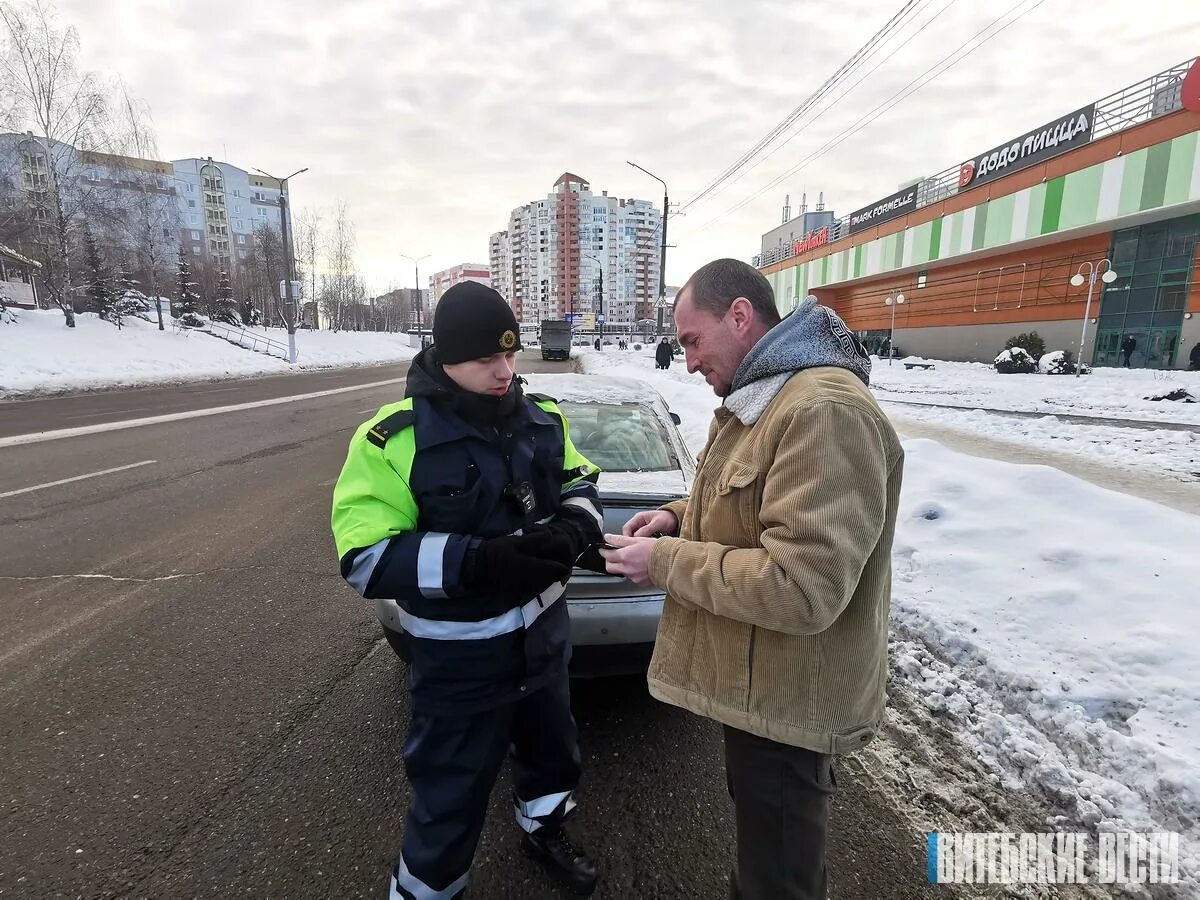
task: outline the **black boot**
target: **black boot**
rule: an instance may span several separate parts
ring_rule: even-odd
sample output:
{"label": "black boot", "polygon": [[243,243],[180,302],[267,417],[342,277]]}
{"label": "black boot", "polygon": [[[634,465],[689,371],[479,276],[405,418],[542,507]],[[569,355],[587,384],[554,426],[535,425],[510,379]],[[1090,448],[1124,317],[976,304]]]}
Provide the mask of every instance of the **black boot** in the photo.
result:
{"label": "black boot", "polygon": [[597,874],[594,862],[581,850],[575,847],[562,826],[545,826],[532,833],[523,833],[522,846],[525,852],[543,866],[547,872],[567,886],[576,895],[591,895],[597,883]]}

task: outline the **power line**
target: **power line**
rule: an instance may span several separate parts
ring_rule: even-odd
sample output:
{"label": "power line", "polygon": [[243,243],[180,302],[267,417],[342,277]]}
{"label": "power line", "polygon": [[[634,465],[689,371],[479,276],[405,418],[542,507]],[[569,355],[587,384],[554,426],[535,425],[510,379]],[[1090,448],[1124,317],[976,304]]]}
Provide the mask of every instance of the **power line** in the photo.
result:
{"label": "power line", "polygon": [[952,6],[958,0],[948,0],[945,4],[917,27],[907,38],[827,105],[815,113],[811,118],[737,176],[728,183],[735,182],[770,158],[782,149],[839,102],[895,55]]}
{"label": "power line", "polygon": [[734,175],[863,62],[876,45],[898,27],[913,11],[914,7],[929,0],[908,0],[894,16],[845,62],[819,87],[769,132],[697,194],[683,204],[679,209],[681,213],[698,202]]}
{"label": "power line", "polygon": [[[1022,0],[973,35],[899,91],[864,115],[837,136],[806,157],[799,163],[747,198],[698,227],[695,231],[701,231],[741,209],[767,191],[777,186],[816,159],[833,149],[877,119],[975,51],[1046,1],[1035,0],[1034,5],[1022,11],[991,34],[987,34],[1007,15],[1031,0]],[[970,46],[983,35],[982,39]]]}

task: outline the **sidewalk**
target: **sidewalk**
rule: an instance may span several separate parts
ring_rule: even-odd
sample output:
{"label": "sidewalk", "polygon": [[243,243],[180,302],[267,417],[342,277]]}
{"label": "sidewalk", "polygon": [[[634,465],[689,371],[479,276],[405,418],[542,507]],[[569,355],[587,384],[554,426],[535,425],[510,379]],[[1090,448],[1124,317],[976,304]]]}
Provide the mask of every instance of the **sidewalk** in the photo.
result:
{"label": "sidewalk", "polygon": [[990,438],[943,425],[913,420],[905,416],[903,412],[884,400],[883,405],[899,436],[932,439],[955,451],[1017,464],[1050,466],[1103,488],[1137,497],[1195,515],[1200,515],[1200,482],[1187,482],[1149,473],[1129,470],[1120,466],[1119,462],[1105,463],[1070,453],[1061,453]]}

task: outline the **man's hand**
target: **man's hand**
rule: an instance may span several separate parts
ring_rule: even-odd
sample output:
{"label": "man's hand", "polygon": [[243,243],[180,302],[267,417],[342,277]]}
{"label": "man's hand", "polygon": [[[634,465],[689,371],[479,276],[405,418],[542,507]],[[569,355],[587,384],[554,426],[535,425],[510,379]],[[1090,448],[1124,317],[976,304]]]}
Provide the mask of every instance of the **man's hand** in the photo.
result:
{"label": "man's hand", "polygon": [[607,571],[611,574],[623,576],[636,585],[642,586],[651,584],[649,572],[650,560],[657,541],[653,538],[605,534],[605,541],[618,549],[614,550],[600,549],[600,555],[605,559]]}
{"label": "man's hand", "polygon": [[640,512],[629,519],[623,528],[622,534],[627,537],[653,537],[659,534],[668,535],[675,535],[679,526],[678,520],[674,513],[667,510],[659,509]]}

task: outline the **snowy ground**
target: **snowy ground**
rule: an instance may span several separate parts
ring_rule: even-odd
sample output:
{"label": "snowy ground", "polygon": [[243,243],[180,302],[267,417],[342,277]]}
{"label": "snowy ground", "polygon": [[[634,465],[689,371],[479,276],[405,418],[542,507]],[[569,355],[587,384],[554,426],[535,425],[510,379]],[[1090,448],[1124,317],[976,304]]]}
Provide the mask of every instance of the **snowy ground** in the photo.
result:
{"label": "snowy ground", "polygon": [[905,369],[902,360],[884,360],[874,362],[871,385],[880,399],[1051,414],[1067,414],[1200,424],[1200,405],[1148,400],[1143,398],[1163,394],[1182,387],[1200,399],[1200,372],[1139,370],[1100,368],[1086,376],[1000,375],[988,364],[935,361],[932,370]]}
{"label": "snowy ground", "polygon": [[[955,453],[930,440],[907,440],[905,481],[894,549],[892,696],[911,699],[911,722],[897,722],[894,710],[889,731],[917,743],[936,727],[955,748],[938,747],[928,768],[915,767],[892,746],[891,770],[898,797],[929,830],[969,827],[973,830],[1041,829],[1181,831],[1182,897],[1200,892],[1200,679],[1200,625],[1195,548],[1200,545],[1200,518],[1097,487],[1050,467],[1017,465]],[[997,392],[986,373],[961,364],[937,363],[937,378],[879,375],[887,366],[875,366],[882,396],[899,384],[926,401],[959,403],[992,391],[988,405],[1033,410],[1040,402],[1111,418],[1171,413],[1185,422],[1194,407],[1145,403],[1139,393],[1162,383],[1145,373],[1114,372],[1079,386],[1048,376],[992,376],[1031,383]],[[1195,462],[1195,433],[1079,425],[1048,419],[1014,419],[950,410],[919,411],[964,430],[987,434],[998,422],[1017,441],[1063,445],[1080,452],[1127,458],[1170,477]],[[718,398],[678,361],[667,372],[655,371],[650,352],[576,351],[585,371],[642,378],[655,386],[681,418],[684,436],[698,454]],[[979,800],[987,790],[1027,798],[1034,812],[1022,822],[1003,800]],[[865,755],[877,761],[889,759],[884,745]],[[941,781],[917,786],[912,770]],[[945,763],[958,752],[967,760],[956,768]]]}
{"label": "snowy ground", "polygon": [[[44,393],[227,378],[243,375],[279,374],[304,369],[380,364],[407,359],[415,354],[406,337],[390,333],[301,331],[296,336],[299,354],[297,367],[275,357],[247,350],[203,333],[178,333],[170,327],[159,333],[156,324],[129,317],[121,330],[91,314],[76,316],[77,328],[66,329],[62,312],[20,310],[18,325],[0,325],[0,397],[31,393]],[[261,328],[254,331],[287,346],[286,330]]]}

